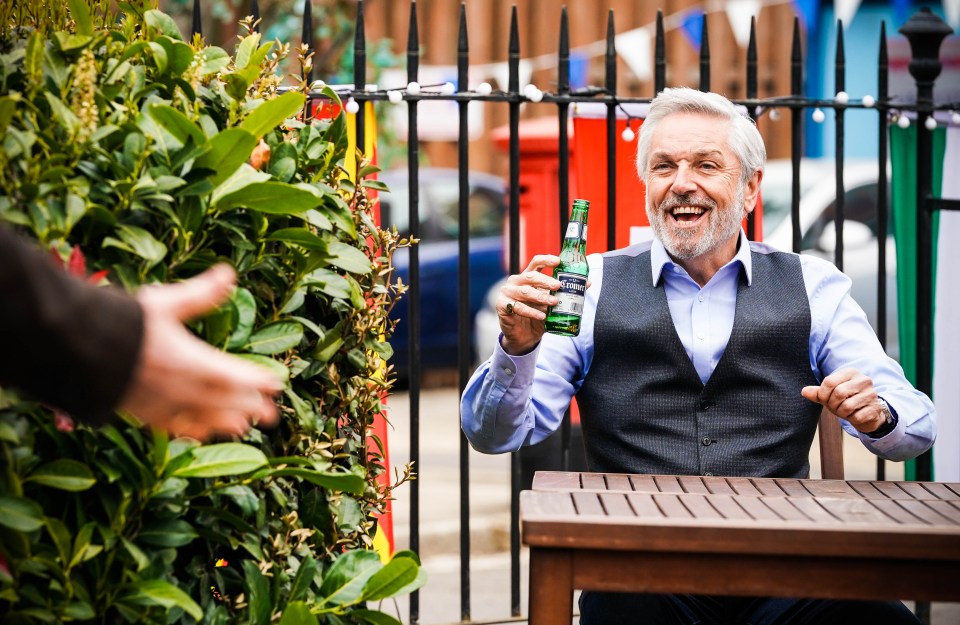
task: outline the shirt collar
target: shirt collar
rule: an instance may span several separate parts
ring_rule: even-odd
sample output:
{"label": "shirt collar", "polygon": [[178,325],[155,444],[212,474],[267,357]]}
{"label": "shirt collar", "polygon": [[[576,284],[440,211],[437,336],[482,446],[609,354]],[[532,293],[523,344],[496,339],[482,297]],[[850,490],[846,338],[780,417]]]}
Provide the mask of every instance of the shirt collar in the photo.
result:
{"label": "shirt collar", "polygon": [[[653,285],[659,284],[665,268],[670,269],[679,265],[672,260],[659,239],[653,238],[651,245],[651,265]],[[742,267],[746,277],[748,286],[752,284],[752,258],[750,252],[750,247],[745,234],[741,228],[738,249],[734,257],[726,266],[739,262]]]}

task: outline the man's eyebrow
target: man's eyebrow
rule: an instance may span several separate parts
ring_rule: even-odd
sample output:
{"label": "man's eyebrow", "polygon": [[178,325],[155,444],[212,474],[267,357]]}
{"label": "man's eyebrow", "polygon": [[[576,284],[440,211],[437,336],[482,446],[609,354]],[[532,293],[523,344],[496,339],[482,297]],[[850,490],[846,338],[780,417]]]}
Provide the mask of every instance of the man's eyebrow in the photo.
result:
{"label": "man's eyebrow", "polygon": [[[692,153],[695,158],[700,159],[710,158],[715,159],[723,159],[723,154],[720,150],[712,149],[705,149],[703,150],[694,150]],[[657,149],[650,156],[651,160],[655,158],[675,158],[675,154],[671,151],[667,149]]]}

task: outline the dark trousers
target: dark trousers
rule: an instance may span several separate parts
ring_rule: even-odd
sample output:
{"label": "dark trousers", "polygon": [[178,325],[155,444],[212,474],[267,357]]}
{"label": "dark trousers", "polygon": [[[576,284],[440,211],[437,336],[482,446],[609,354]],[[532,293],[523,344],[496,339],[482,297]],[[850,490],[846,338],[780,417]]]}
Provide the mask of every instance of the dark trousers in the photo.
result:
{"label": "dark trousers", "polygon": [[871,601],[771,598],[724,597],[697,595],[669,595],[593,592],[584,591],[580,598],[581,625],[854,625],[860,623],[875,625],[919,625],[920,621],[900,601]]}

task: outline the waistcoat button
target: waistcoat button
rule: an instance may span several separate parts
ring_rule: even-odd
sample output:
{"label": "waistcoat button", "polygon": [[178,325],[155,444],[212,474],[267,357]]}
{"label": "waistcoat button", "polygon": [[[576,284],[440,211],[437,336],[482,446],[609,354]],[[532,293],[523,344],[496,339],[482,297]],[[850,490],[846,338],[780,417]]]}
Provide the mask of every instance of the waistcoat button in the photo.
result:
{"label": "waistcoat button", "polygon": [[713,442],[711,438],[704,436],[701,441],[704,446],[708,446]]}

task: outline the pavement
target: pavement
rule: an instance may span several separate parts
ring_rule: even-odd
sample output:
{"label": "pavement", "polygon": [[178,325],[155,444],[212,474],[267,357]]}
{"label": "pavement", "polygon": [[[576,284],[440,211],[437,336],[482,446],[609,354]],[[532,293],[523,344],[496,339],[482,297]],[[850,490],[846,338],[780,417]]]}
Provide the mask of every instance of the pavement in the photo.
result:
{"label": "pavement", "polygon": [[[420,465],[417,469],[420,501],[420,556],[429,581],[419,593],[419,625],[453,625],[469,620],[473,625],[524,622],[527,603],[527,556],[525,548],[521,552],[521,617],[512,617],[511,612],[509,536],[510,508],[510,459],[508,455],[483,455],[469,448],[470,545],[468,585],[469,591],[469,618],[462,618],[460,531],[460,459],[461,437],[459,426],[458,392],[454,386],[422,389],[420,399]],[[410,398],[406,391],[391,394],[387,404],[391,428],[388,435],[391,465],[402,468],[409,460],[410,440],[409,418]],[[846,479],[876,479],[876,459],[851,437],[844,436],[844,458]],[[393,504],[395,548],[409,548],[410,486],[406,484],[397,489]],[[932,603],[930,625],[960,625],[960,603]],[[408,625],[412,625],[408,598],[402,598],[379,607]],[[903,479],[903,464],[887,462],[887,480]],[[819,453],[815,442],[810,461],[813,477],[819,477]]]}

